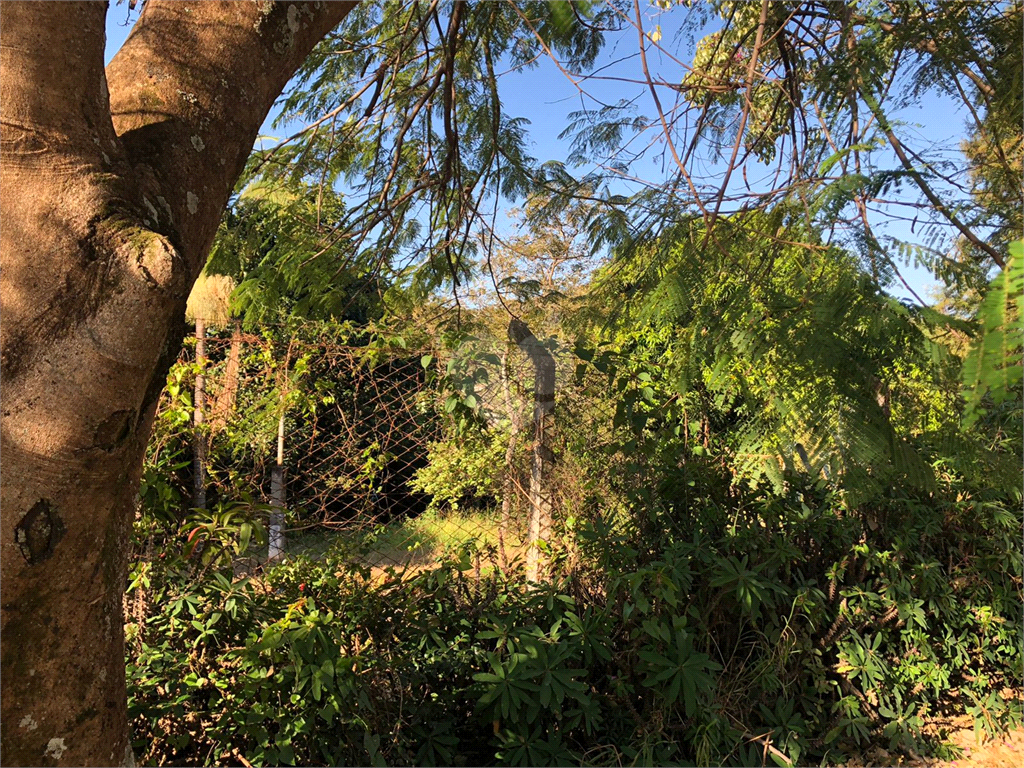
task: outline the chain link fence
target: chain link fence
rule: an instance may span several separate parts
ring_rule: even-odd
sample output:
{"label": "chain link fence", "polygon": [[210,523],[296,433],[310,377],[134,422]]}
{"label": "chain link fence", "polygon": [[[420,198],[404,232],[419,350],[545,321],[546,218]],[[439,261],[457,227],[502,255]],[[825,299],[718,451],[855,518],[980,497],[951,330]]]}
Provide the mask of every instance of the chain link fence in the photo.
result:
{"label": "chain link fence", "polygon": [[539,341],[523,323],[511,337],[476,338],[446,352],[431,346],[380,345],[324,333],[322,325],[312,324],[255,335],[231,329],[188,341],[163,398],[154,443],[170,439],[158,426],[165,420],[177,425],[176,439],[192,460],[176,464],[179,488],[194,490],[183,506],[205,507],[207,515],[245,503],[269,529],[269,546],[250,546],[237,567],[248,572],[282,556],[319,555],[340,544],[371,569],[431,567],[447,550],[473,551],[477,570],[498,564],[507,569],[524,568],[529,579],[541,579],[553,553],[572,550],[562,523],[587,501],[582,469],[564,462],[566,440],[583,440],[596,450],[609,419],[595,421],[592,396],[585,425],[574,402],[586,397],[586,385],[575,379],[576,359],[551,340]]}

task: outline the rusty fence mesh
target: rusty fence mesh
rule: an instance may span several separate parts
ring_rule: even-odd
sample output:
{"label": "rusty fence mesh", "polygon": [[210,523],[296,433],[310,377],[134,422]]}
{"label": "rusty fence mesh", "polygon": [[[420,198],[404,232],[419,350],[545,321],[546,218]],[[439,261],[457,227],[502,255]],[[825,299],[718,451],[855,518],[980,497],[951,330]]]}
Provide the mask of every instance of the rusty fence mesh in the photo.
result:
{"label": "rusty fence mesh", "polygon": [[[441,351],[434,346],[377,346],[303,328],[263,335],[243,333],[236,327],[187,343],[162,400],[149,458],[176,439],[182,450],[176,468],[184,506],[197,506],[196,488],[201,484],[208,513],[245,504],[270,528],[270,547],[252,545],[240,562],[249,569],[281,556],[320,555],[336,544],[349,545],[352,556],[371,568],[427,568],[451,548],[474,552],[478,571],[482,561],[525,570],[535,580],[554,551],[572,557],[563,524],[587,499],[586,473],[566,445],[576,439],[593,452],[611,437],[588,386],[573,378],[577,361],[550,342],[552,415],[540,425],[537,364],[530,354],[501,337],[468,343],[456,350]],[[176,425],[178,433],[159,427],[164,422]]]}

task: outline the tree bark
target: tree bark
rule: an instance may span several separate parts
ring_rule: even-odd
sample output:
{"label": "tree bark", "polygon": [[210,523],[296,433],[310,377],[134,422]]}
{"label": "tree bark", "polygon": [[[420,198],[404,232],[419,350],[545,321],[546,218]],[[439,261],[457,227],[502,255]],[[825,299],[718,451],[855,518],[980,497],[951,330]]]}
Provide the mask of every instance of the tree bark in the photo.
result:
{"label": "tree bark", "polygon": [[0,206],[4,212],[0,238],[0,363],[3,367],[2,478],[0,485],[0,607],[3,695],[0,699],[0,747],[6,765],[122,765],[132,760],[126,710],[122,600],[126,579],[130,528],[143,454],[166,373],[181,347],[186,297],[203,264],[226,201],[270,106],[314,44],[341,20],[353,3],[178,3],[150,0],[121,51],[103,71],[106,2],[10,2],[0,8]]}
{"label": "tree bark", "polygon": [[553,495],[551,478],[554,458],[551,442],[554,433],[555,381],[555,361],[549,351],[543,346],[524,322],[513,317],[508,328],[509,336],[531,360],[535,371],[533,424],[534,434],[531,462],[529,504],[530,512],[528,531],[527,580],[535,582],[544,577],[546,568],[542,547],[550,538],[553,514]]}
{"label": "tree bark", "polygon": [[223,385],[215,401],[211,422],[211,428],[215,430],[225,425],[234,409],[238,388],[240,372],[240,359],[242,343],[241,324],[239,320],[233,320],[233,330],[224,375]]}

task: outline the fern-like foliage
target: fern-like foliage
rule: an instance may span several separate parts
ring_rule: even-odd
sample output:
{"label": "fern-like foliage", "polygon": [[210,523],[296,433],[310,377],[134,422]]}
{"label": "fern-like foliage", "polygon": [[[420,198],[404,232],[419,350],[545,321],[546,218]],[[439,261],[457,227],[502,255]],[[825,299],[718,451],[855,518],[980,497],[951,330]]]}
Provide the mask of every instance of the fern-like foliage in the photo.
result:
{"label": "fern-like foliage", "polygon": [[966,393],[965,423],[970,426],[977,421],[985,408],[997,407],[1012,400],[1020,400],[1023,375],[1022,358],[1024,351],[1024,328],[1022,324],[1024,305],[1024,241],[1018,240],[1011,244],[1005,268],[992,282],[985,296],[978,317],[980,324],[979,334],[964,362],[963,377]]}
{"label": "fern-like foliage", "polygon": [[229,275],[236,284],[230,296],[230,311],[252,331],[264,324],[281,322],[288,317],[323,320],[333,319],[365,323],[379,314],[379,292],[390,275],[388,265],[375,258],[361,259],[335,228],[346,212],[341,196],[332,190],[295,182],[248,178],[239,183],[239,189],[217,233],[206,270],[207,275]]}
{"label": "fern-like foliage", "polygon": [[[778,490],[793,473],[840,488],[854,504],[868,501],[895,485],[931,490],[934,479],[925,437],[949,431],[956,422],[956,393],[946,386],[949,352],[935,340],[943,328],[960,322],[934,312],[909,307],[888,296],[860,266],[856,256],[824,243],[801,222],[801,213],[780,208],[770,213],[753,213],[720,222],[711,239],[698,218],[663,237],[655,247],[620,255],[598,280],[597,300],[619,306],[607,329],[625,353],[642,355],[670,371],[677,397],[703,399],[729,425],[724,437],[736,479],[771,482]],[[901,381],[911,374],[936,396],[924,402]],[[650,329],[661,329],[652,346]]]}

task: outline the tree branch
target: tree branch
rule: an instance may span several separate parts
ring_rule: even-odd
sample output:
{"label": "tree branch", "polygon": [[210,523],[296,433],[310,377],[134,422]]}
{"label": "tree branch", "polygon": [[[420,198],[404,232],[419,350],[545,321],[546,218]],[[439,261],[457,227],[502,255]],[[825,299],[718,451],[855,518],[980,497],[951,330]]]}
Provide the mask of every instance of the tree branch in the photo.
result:
{"label": "tree branch", "polygon": [[192,276],[200,271],[228,196],[245,163],[262,122],[280,93],[316,43],[345,17],[355,2],[262,2],[250,3],[228,2],[178,3],[167,0],[149,0],[127,41],[108,66],[113,122],[146,195],[163,198],[149,201],[158,214],[160,228],[173,233]]}

